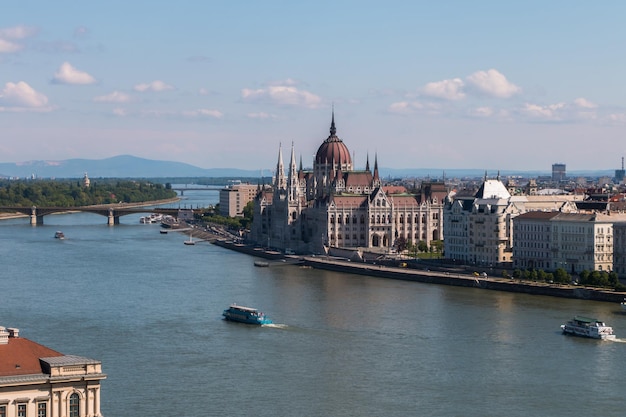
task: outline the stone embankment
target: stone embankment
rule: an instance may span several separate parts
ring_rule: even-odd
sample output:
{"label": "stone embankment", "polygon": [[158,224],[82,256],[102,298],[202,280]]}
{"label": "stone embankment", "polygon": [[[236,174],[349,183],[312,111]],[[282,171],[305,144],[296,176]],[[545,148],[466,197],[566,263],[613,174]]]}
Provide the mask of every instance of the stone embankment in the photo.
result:
{"label": "stone embankment", "polygon": [[354,262],[323,256],[300,256],[284,255],[279,252],[265,250],[216,238],[211,242],[217,245],[251,255],[272,260],[285,259],[293,261],[299,260],[301,264],[314,268],[328,270],[337,272],[435,284],[479,288],[483,289],[567,298],[619,303],[626,298],[626,293],[587,287],[515,280],[511,279],[477,276],[470,274],[424,270],[387,266],[368,263]]}

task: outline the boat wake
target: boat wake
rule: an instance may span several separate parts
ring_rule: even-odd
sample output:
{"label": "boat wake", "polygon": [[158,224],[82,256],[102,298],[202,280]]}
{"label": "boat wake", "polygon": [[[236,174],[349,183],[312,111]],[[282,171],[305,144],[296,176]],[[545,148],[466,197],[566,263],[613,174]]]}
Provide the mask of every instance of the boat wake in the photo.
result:
{"label": "boat wake", "polygon": [[288,326],[285,324],[271,323],[273,324],[263,324],[262,327],[276,328],[281,329],[286,329]]}
{"label": "boat wake", "polygon": [[626,343],[626,339],[620,338],[616,338],[614,339],[608,339],[608,341],[619,343]]}

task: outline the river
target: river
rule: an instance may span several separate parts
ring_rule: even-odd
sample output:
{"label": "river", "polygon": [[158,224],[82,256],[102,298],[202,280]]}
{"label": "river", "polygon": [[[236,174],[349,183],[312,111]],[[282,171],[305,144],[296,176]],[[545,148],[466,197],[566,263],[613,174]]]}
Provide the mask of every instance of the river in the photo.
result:
{"label": "river", "polygon": [[[105,217],[84,213],[45,216],[44,225],[32,227],[26,218],[0,221],[1,288],[0,325],[20,328],[20,335],[59,351],[102,360],[107,379],[102,384],[102,411],[105,417],[202,416],[521,416],[624,415],[625,343],[592,340],[563,336],[558,326],[577,313],[602,318],[626,339],[626,317],[615,304],[416,283],[308,269],[290,265],[255,268],[251,257],[203,242],[191,246],[182,244],[187,236],[177,233],[160,234],[158,225],[139,224],[139,215],[123,216],[120,225],[108,227]],[[222,321],[220,312],[233,302],[260,308],[276,323],[272,327],[256,327]],[[195,207],[218,203],[217,191],[187,191],[179,206]],[[63,230],[66,240],[53,238],[55,230]]]}

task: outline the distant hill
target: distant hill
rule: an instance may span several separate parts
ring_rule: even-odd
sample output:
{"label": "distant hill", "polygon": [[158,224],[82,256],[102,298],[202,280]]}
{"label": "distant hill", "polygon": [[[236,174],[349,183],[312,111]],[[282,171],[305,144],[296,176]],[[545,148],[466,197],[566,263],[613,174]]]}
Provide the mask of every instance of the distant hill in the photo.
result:
{"label": "distant hill", "polygon": [[80,159],[71,159],[60,161],[31,161],[19,163],[0,163],[0,177],[17,177],[24,178],[34,176],[38,178],[82,178],[86,172],[90,178],[142,178],[177,177],[260,177],[260,171],[224,168],[204,169],[189,164],[178,162],[151,160],[127,155],[123,155],[100,160]]}
{"label": "distant hill", "polygon": [[[167,161],[151,160],[128,155],[123,155],[99,160],[83,159],[71,159],[59,161],[32,161],[17,163],[0,163],[0,177],[10,177],[27,178],[33,176],[37,178],[82,178],[86,172],[90,178],[197,178],[261,178],[261,170],[246,170],[230,168],[222,168],[204,169],[186,163]],[[383,179],[396,178],[431,178],[435,179],[468,178],[482,178],[485,174],[485,169],[437,169],[413,168],[409,169],[391,168],[380,168],[380,174]],[[568,177],[596,177],[605,176],[612,177],[615,172],[610,170],[567,171]],[[502,178],[513,176],[520,176],[533,178],[552,175],[549,171],[503,171],[499,172]],[[498,170],[488,170],[487,175],[492,178],[497,174]],[[263,172],[267,176],[271,169],[264,168]]]}

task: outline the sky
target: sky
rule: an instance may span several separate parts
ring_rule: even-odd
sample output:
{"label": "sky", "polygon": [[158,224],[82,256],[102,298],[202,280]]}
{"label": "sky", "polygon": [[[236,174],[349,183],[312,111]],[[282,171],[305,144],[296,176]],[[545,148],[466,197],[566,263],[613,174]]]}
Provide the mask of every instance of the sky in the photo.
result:
{"label": "sky", "polygon": [[367,158],[389,168],[540,170],[549,172],[553,163],[565,163],[568,170],[620,169],[625,152],[626,122],[626,2],[620,1],[374,1],[244,1],[141,1],[3,0],[0,10],[0,163],[39,160],[102,159],[119,155],[188,163],[203,168],[274,169],[280,145],[287,160],[292,146],[305,167],[311,167],[316,150],[328,136],[333,109],[338,134],[350,150],[356,169],[363,169]]}

